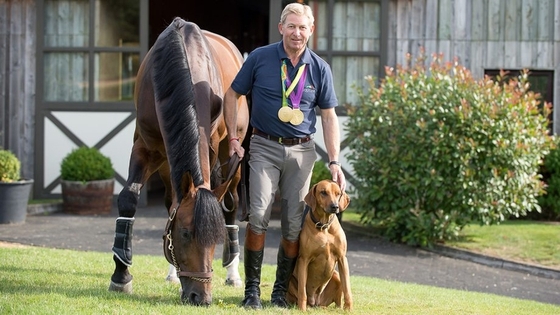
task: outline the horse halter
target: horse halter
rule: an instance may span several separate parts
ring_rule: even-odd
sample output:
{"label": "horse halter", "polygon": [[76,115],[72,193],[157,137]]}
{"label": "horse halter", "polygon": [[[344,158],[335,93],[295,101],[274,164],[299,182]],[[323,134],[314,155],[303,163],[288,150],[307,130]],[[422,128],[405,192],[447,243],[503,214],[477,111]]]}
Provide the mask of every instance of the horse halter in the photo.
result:
{"label": "horse halter", "polygon": [[173,242],[172,231],[173,222],[176,216],[177,210],[177,206],[171,210],[166,226],[166,234],[164,234],[164,254],[168,262],[172,264],[176,269],[178,277],[186,277],[198,282],[207,283],[211,283],[212,279],[212,271],[208,272],[202,272],[182,271],[176,259]]}
{"label": "horse halter", "polygon": [[[176,258],[173,243],[172,231],[173,223],[177,213],[178,207],[174,207],[171,211],[169,215],[165,230],[166,234],[163,235],[164,243],[164,254],[168,262],[173,265],[176,269],[178,277],[183,276],[202,283],[211,283],[212,279],[212,271],[208,272],[194,272],[181,270]],[[229,172],[225,181],[226,182],[230,182],[239,166],[240,159],[237,154],[233,154],[228,161]]]}

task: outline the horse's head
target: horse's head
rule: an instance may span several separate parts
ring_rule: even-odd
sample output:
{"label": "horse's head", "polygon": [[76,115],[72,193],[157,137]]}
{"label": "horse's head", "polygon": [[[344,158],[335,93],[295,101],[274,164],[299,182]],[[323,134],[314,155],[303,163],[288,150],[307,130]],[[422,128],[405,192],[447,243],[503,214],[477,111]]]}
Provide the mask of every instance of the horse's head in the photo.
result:
{"label": "horse's head", "polygon": [[212,301],[212,265],[216,244],[223,241],[225,236],[225,224],[221,208],[216,198],[211,191],[204,189],[198,189],[197,192],[187,193],[177,208],[171,208],[164,238],[164,252],[167,259],[176,269],[182,286],[181,300],[185,303],[196,305],[210,305]]}

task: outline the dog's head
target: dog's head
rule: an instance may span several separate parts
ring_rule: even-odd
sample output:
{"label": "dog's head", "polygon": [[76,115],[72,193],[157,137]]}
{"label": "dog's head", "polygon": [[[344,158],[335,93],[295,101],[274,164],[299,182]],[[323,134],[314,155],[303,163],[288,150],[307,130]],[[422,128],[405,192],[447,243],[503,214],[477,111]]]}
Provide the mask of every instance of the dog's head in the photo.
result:
{"label": "dog's head", "polygon": [[312,187],[304,199],[307,204],[314,209],[319,208],[323,209],[328,214],[335,214],[344,211],[350,203],[350,198],[346,193],[342,191],[337,183],[331,180],[322,180]]}

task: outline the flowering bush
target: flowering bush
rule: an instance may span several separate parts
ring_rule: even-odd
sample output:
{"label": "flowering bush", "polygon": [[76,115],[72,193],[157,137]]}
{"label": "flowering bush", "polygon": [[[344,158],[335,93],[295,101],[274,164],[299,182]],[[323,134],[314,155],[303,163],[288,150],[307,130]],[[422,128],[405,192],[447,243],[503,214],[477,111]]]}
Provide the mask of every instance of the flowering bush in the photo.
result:
{"label": "flowering bush", "polygon": [[349,107],[348,129],[351,153],[347,156],[359,180],[356,186],[357,195],[352,204],[361,212],[363,222],[377,227],[389,239],[414,245],[429,246],[455,236],[468,223],[496,224],[512,216],[517,217],[539,208],[537,198],[543,191],[543,184],[538,173],[542,158],[554,145],[547,128],[550,104],[541,104],[539,96],[530,91],[527,80],[529,73],[525,70],[516,78],[505,82],[502,75],[494,79],[486,77],[476,82],[468,70],[457,62],[443,63],[441,55],[434,55],[428,68],[426,57],[422,54],[414,61],[409,57],[409,67],[386,68],[386,76],[377,87],[373,78],[367,78],[370,85],[369,91],[357,90],[362,103]]}

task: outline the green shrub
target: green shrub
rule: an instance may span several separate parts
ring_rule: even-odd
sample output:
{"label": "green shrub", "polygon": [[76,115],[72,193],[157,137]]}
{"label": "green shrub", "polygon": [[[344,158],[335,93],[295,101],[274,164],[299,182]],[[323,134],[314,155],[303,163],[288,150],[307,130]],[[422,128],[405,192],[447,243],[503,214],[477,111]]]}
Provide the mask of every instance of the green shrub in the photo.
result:
{"label": "green shrub", "polygon": [[18,158],[11,152],[7,150],[0,149],[0,182],[9,182],[18,181],[20,178],[20,172],[21,164]]}
{"label": "green shrub", "polygon": [[320,181],[326,179],[332,179],[332,175],[325,162],[320,160],[315,162],[312,175],[310,186],[311,187],[316,184]]}
{"label": "green shrub", "polygon": [[389,239],[413,245],[427,246],[455,237],[464,226],[473,222],[487,225],[496,224],[511,216],[517,217],[539,208],[537,198],[544,190],[538,172],[540,163],[553,144],[546,128],[550,104],[540,105],[539,96],[529,91],[526,71],[505,84],[498,76],[496,82],[487,77],[476,82],[468,70],[458,63],[442,63],[442,56],[434,56],[428,69],[424,66],[428,60],[421,54],[410,67],[387,68],[386,75],[378,88],[372,78],[368,78],[370,88],[366,93],[358,88],[362,103],[349,108],[348,133],[351,153],[347,156],[359,180],[355,186],[357,194],[352,203],[361,214],[363,223],[374,225]]}
{"label": "green shrub", "polygon": [[61,176],[62,180],[71,181],[89,181],[110,179],[114,177],[114,170],[110,159],[102,154],[97,148],[89,148],[84,146],[73,150],[61,161]]}
{"label": "green shrub", "polygon": [[536,220],[560,220],[560,203],[558,202],[560,199],[560,149],[557,137],[556,139],[556,147],[550,151],[550,152],[544,159],[544,163],[540,171],[542,178],[546,185],[546,193],[538,197],[538,201],[541,208],[541,213],[532,213],[528,214],[528,218]]}

